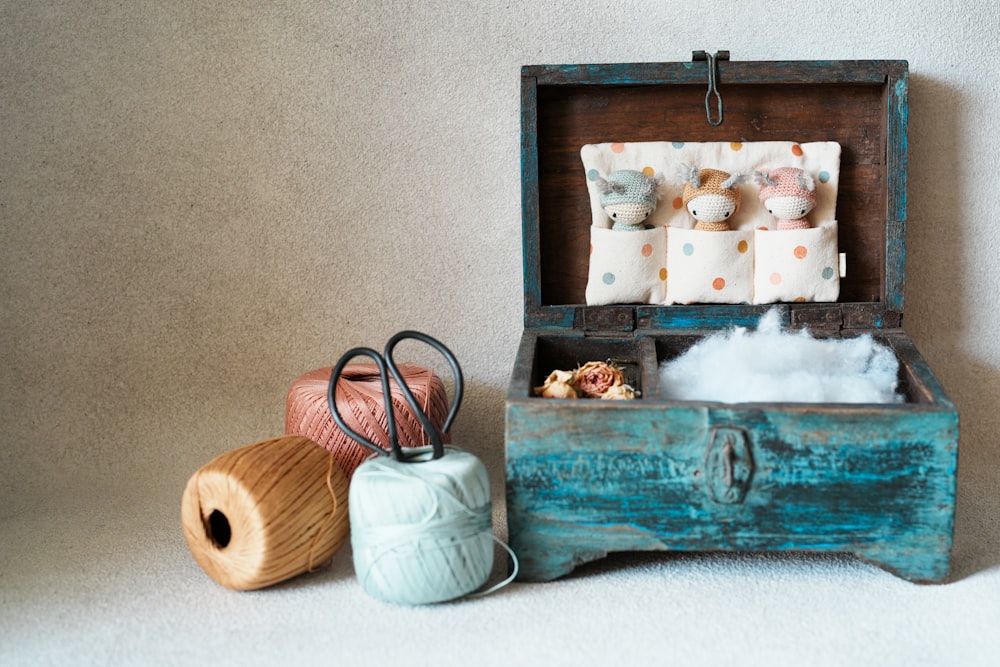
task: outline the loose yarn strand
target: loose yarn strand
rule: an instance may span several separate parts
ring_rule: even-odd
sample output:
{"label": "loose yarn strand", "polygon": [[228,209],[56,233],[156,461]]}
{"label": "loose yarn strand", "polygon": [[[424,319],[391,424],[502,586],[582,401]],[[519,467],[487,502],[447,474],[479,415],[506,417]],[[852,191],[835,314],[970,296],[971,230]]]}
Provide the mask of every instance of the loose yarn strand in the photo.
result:
{"label": "loose yarn strand", "polygon": [[472,593],[467,597],[474,598],[485,597],[507,586],[515,580],[519,572],[519,562],[515,553],[505,542],[494,535],[493,538],[494,542],[505,550],[511,559],[512,565],[512,570],[508,577],[485,590]]}
{"label": "loose yarn strand", "polygon": [[333,472],[335,463],[333,454],[331,451],[328,456],[328,466],[325,484],[331,499],[331,511],[323,523],[316,531],[313,537],[308,554],[307,563],[307,572],[311,573],[315,571],[313,559],[316,546],[322,533],[336,516],[338,508],[338,501],[332,483]]}

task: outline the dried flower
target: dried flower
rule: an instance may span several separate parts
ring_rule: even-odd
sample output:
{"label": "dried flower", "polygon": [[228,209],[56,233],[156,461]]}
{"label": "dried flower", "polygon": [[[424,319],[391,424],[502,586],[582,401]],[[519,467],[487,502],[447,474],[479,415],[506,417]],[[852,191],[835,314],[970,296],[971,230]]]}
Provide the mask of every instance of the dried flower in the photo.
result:
{"label": "dried flower", "polygon": [[574,385],[576,381],[576,371],[571,371],[558,370],[551,372],[545,381],[545,384],[558,383],[562,383]]}
{"label": "dried flower", "polygon": [[576,378],[576,371],[570,371],[556,370],[551,373],[544,382],[543,386],[534,388],[534,395],[547,398],[579,398],[578,393],[574,385]]}
{"label": "dried flower", "polygon": [[601,395],[601,399],[606,400],[629,400],[634,399],[638,396],[638,392],[632,387],[626,384],[611,386],[605,393]]}
{"label": "dried flower", "polygon": [[535,389],[536,395],[546,398],[557,398],[574,399],[579,398],[577,391],[571,384],[560,382],[554,382]]}
{"label": "dried flower", "polygon": [[555,370],[547,377],[542,386],[533,388],[534,395],[547,398],[599,398],[607,400],[625,400],[637,398],[640,394],[631,386],[626,384],[624,374],[612,360],[605,362],[591,361],[573,371]]}
{"label": "dried flower", "polygon": [[576,370],[576,380],[575,385],[577,389],[584,397],[593,398],[601,397],[606,392],[613,387],[625,384],[625,379],[620,369],[616,366],[605,362],[591,361]]}

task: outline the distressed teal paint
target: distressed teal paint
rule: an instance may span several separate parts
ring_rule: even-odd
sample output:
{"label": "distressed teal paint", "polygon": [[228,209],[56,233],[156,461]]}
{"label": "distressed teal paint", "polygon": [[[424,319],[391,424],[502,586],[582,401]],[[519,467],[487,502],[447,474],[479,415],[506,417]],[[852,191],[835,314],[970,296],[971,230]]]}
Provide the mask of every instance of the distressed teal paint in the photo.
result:
{"label": "distressed teal paint", "polygon": [[525,328],[536,324],[528,319],[530,314],[537,313],[541,307],[541,263],[539,243],[538,169],[537,116],[537,89],[536,80],[529,76],[523,76],[521,82],[521,145],[522,217],[523,272],[525,319]]}
{"label": "distressed teal paint", "polygon": [[[661,63],[562,64],[529,66],[522,67],[522,75],[536,78],[541,85],[646,85],[707,83],[707,62],[668,62]],[[872,84],[885,83],[879,70],[898,61],[783,61],[763,62],[741,61],[718,61],[720,86],[728,81],[757,84],[778,83],[841,83]]]}
{"label": "distressed teal paint", "polygon": [[908,146],[908,70],[905,63],[898,63],[887,73],[887,137],[886,160],[888,200],[887,205],[885,270],[886,274],[885,300],[886,306],[902,313],[904,302],[906,253],[905,249],[907,192]]}
{"label": "distressed teal paint", "polygon": [[756,328],[761,317],[771,309],[779,309],[781,322],[786,325],[789,323],[789,310],[786,305],[778,304],[762,305],[703,305],[659,307],[639,307],[638,316],[643,328],[657,330],[699,330],[738,326]]}
{"label": "distressed teal paint", "polygon": [[559,331],[572,330],[576,316],[577,308],[572,306],[539,306],[533,310],[526,311],[525,320],[525,328],[537,330],[552,330]]}
{"label": "distressed teal paint", "polygon": [[[759,406],[721,407],[717,404],[667,404],[654,399],[626,405],[589,404],[583,401],[554,404],[540,400],[510,401],[507,416],[507,483],[510,541],[522,562],[524,580],[549,579],[564,574],[577,564],[612,551],[657,549],[700,550],[797,550],[853,552],[915,581],[940,581],[947,576],[951,543],[957,454],[957,415],[945,409],[908,406],[820,407]],[[707,454],[715,427],[736,428],[747,434],[754,472],[742,502],[726,504],[713,498]]]}

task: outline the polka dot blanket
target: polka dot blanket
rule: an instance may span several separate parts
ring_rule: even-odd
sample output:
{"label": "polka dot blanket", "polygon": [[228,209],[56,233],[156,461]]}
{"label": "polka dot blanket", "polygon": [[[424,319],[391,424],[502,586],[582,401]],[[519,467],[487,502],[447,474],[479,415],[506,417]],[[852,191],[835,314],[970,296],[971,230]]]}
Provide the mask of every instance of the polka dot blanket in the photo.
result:
{"label": "polka dot blanket", "polygon": [[[590,262],[586,299],[588,305],[627,303],[662,304],[689,303],[770,303],[782,301],[836,301],[839,294],[840,262],[837,243],[836,202],[839,180],[841,148],[837,142],[663,142],[588,144],[581,149],[592,211]],[[731,231],[695,231],[693,219],[682,202],[681,165],[718,169],[750,177],[755,172],[795,166],[814,176],[817,204],[807,216],[812,226],[805,229],[774,231],[775,219],[758,200],[759,186],[748,178],[740,185],[742,205],[728,221]],[[597,183],[614,171],[628,169],[663,178],[657,207],[646,220],[647,230],[637,232],[611,230],[612,222],[601,206]]]}

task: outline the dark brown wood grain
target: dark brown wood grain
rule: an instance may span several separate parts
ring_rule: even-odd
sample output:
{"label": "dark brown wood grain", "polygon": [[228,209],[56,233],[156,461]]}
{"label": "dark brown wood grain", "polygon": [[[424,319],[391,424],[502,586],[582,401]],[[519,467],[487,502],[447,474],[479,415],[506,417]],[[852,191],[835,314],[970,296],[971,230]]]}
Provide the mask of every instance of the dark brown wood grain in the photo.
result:
{"label": "dark brown wood grain", "polygon": [[842,147],[840,189],[837,204],[841,251],[849,255],[848,273],[841,283],[842,302],[881,302],[884,291],[884,255],[886,239],[886,103],[884,82],[839,84],[771,83],[720,85],[725,105],[725,122],[717,128],[707,123],[704,105],[706,86],[690,84],[592,86],[588,85],[538,86],[539,243],[542,305],[583,304],[587,279],[590,212],[585,176],[578,151],[587,143],[658,141],[838,141]]}

